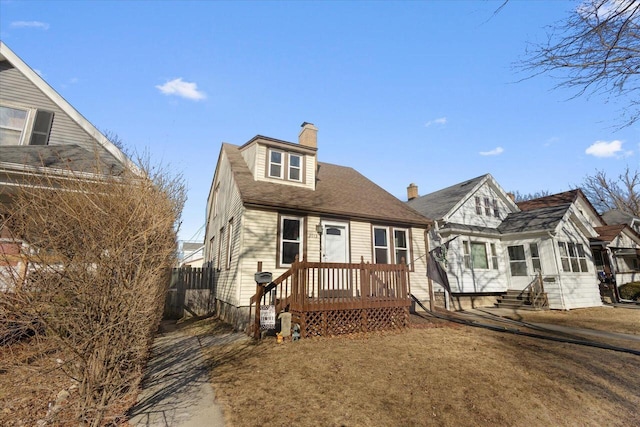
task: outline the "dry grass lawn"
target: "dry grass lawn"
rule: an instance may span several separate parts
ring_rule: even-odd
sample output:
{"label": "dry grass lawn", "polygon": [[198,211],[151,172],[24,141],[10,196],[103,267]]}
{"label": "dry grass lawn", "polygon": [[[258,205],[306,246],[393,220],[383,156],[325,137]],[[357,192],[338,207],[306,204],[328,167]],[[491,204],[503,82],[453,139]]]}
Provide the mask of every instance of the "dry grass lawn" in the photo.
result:
{"label": "dry grass lawn", "polygon": [[[625,426],[640,425],[640,357],[627,353],[549,341],[457,325],[442,321],[421,319],[406,331],[331,338],[308,339],[280,344],[269,338],[257,343],[234,344],[209,352],[212,381],[218,397],[225,407],[225,415],[230,426],[599,426]],[[602,309],[556,313],[525,313],[526,320],[539,322],[548,321],[583,327],[596,326],[604,330],[638,334],[640,310]],[[218,327],[213,320],[200,322],[195,331],[205,334],[208,327]]]}

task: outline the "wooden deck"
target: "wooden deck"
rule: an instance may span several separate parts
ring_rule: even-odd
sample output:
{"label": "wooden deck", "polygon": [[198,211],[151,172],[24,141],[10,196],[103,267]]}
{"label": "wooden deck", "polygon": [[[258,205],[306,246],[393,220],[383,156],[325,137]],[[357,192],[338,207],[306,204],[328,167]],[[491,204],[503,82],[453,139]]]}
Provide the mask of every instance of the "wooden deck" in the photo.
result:
{"label": "wooden deck", "polygon": [[356,264],[340,263],[316,263],[296,260],[288,271],[266,286],[257,285],[256,294],[251,299],[251,311],[255,310],[254,324],[251,331],[254,336],[259,336],[260,304],[274,304],[276,309],[276,315],[284,311],[292,312],[292,322],[300,324],[301,337],[324,336],[405,327],[408,323],[410,300],[410,287],[408,269],[405,264],[372,264],[362,261]]}

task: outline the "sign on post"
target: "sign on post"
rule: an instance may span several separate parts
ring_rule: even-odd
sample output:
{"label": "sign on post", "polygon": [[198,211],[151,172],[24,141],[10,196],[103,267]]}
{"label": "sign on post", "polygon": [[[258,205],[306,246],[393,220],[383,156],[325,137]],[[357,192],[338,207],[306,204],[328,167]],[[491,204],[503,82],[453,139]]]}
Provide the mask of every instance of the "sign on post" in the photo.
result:
{"label": "sign on post", "polygon": [[271,329],[275,329],[276,325],[276,314],[274,305],[260,305],[260,328],[266,330]]}

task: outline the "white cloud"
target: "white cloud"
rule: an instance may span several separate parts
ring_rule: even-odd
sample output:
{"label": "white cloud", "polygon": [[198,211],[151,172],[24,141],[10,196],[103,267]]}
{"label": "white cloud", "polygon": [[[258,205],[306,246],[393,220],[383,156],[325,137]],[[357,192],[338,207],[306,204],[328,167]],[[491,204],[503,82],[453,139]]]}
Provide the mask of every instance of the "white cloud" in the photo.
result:
{"label": "white cloud", "polygon": [[480,152],[479,154],[483,156],[492,156],[499,155],[504,152],[504,149],[503,148],[498,146],[494,149],[493,150]]}
{"label": "white cloud", "polygon": [[425,123],[425,127],[428,127],[432,125],[433,124],[441,125],[445,125],[447,123],[447,119],[446,117],[443,117],[435,119],[428,121],[429,122]]}
{"label": "white cloud", "polygon": [[46,30],[50,29],[49,28],[49,24],[47,23],[42,22],[38,21],[14,21],[9,25],[13,28],[36,28]]}
{"label": "white cloud", "polygon": [[597,141],[587,148],[585,151],[586,154],[601,158],[627,156],[632,154],[631,150],[623,154],[622,146],[623,142],[618,140],[614,140],[609,142],[605,141]]}
{"label": "white cloud", "polygon": [[162,85],[156,85],[155,87],[161,91],[164,95],[174,95],[192,100],[201,100],[206,98],[206,94],[198,90],[196,83],[186,82],[181,79],[183,78],[176,78],[176,79],[169,81]]}
{"label": "white cloud", "polygon": [[555,136],[551,137],[544,143],[544,145],[545,147],[550,146],[555,143],[560,141],[560,138]]}

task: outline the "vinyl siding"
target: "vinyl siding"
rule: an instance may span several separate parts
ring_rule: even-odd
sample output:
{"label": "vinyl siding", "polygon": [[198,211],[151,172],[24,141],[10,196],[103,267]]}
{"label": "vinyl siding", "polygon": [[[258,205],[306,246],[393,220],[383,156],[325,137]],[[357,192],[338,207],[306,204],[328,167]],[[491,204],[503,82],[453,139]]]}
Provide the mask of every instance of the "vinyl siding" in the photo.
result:
{"label": "vinyl siding", "polygon": [[48,145],[58,145],[75,144],[91,151],[98,147],[102,149],[95,139],[84,130],[39,89],[34,85],[21,73],[6,61],[0,61],[0,104],[18,107],[41,109],[54,112],[54,116]]}
{"label": "vinyl siding", "polygon": [[355,263],[359,263],[363,258],[365,262],[372,262],[372,235],[371,222],[351,221],[350,225],[351,241],[350,239],[351,262]]}
{"label": "vinyl siding", "polygon": [[[215,297],[229,303],[237,305],[240,293],[238,286],[239,281],[238,274],[240,267],[239,261],[243,248],[243,227],[245,219],[243,218],[244,208],[227,160],[223,152],[218,171],[217,171],[211,191],[218,187],[218,206],[217,213],[214,218],[210,207],[207,212],[207,227],[204,241],[209,242],[211,238],[215,236],[214,246],[205,245],[205,262],[214,259],[214,265],[220,267],[216,275],[216,292]],[[231,265],[227,270],[227,247],[231,252]],[[230,219],[233,219],[233,232],[230,237],[228,231]],[[218,258],[218,248],[221,244],[220,258]],[[223,227],[224,233],[219,232]]]}
{"label": "vinyl siding", "polygon": [[[497,228],[505,217],[512,211],[503,200],[502,196],[497,193],[486,181],[470,197],[469,196],[458,209],[448,215],[447,221],[450,222],[476,226],[480,226],[492,228]],[[493,214],[493,206],[491,205],[491,216],[485,215],[484,206],[484,197],[489,198],[491,204],[495,198],[496,202],[497,201],[500,217],[496,218]],[[482,210],[482,214],[476,214],[475,196],[480,197]]]}
{"label": "vinyl siding", "polygon": [[[252,173],[255,178],[256,172],[257,166],[256,159],[257,145],[253,144],[247,147],[246,147],[240,152],[246,163],[248,167]],[[263,169],[264,171],[264,165]],[[264,164],[264,160],[263,163]]]}

